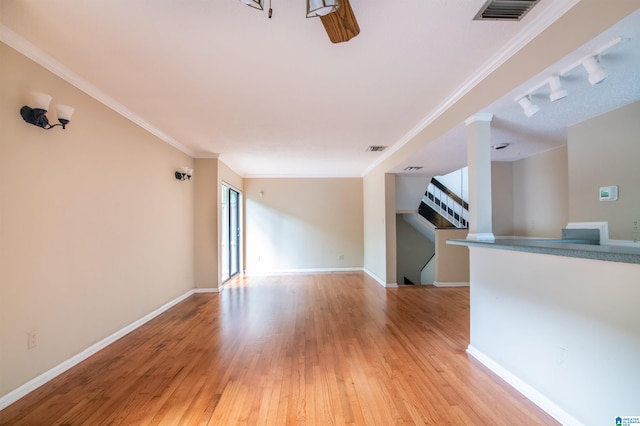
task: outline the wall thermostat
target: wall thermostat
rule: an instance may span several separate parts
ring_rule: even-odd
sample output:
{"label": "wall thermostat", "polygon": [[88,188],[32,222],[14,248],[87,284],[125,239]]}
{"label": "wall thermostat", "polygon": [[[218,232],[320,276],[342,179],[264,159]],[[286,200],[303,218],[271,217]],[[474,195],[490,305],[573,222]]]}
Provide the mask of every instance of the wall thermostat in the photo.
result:
{"label": "wall thermostat", "polygon": [[618,186],[610,186],[606,187],[601,187],[599,191],[599,200],[602,201],[616,201],[618,198]]}

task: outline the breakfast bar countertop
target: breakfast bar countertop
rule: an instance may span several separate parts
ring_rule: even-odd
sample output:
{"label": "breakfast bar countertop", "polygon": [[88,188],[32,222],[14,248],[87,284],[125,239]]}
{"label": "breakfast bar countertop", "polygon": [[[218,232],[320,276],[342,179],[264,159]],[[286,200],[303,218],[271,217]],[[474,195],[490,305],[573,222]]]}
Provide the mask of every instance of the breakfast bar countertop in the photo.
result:
{"label": "breakfast bar countertop", "polygon": [[636,243],[618,244],[607,244],[599,245],[587,244],[574,240],[548,239],[520,238],[496,238],[496,241],[480,241],[456,239],[447,241],[448,244],[499,249],[578,258],[598,260],[625,263],[640,264],[640,242]]}

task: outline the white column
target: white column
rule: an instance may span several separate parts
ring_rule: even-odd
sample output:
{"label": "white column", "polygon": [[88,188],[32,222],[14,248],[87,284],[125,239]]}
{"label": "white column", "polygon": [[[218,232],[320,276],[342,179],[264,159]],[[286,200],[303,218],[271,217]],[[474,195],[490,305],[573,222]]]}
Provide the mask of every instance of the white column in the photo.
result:
{"label": "white column", "polygon": [[483,241],[495,241],[492,228],[491,168],[491,136],[490,131],[493,114],[487,113],[477,113],[466,120],[468,144],[468,170],[469,192],[469,232],[466,240]]}

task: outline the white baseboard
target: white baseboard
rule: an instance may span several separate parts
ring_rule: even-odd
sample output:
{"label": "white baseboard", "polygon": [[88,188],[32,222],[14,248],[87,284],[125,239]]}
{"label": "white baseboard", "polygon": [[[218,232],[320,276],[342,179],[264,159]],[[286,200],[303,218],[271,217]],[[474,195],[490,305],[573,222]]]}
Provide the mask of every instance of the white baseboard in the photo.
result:
{"label": "white baseboard", "polygon": [[0,397],[0,411],[56,377],[75,366],[106,347],[164,312],[194,294],[199,293],[217,291],[217,289],[195,289],[189,291],[125,327],[98,342],[70,358],[8,393]]}
{"label": "white baseboard", "polygon": [[325,268],[303,269],[288,269],[264,271],[256,271],[246,270],[242,273],[247,276],[269,276],[280,275],[303,274],[332,273],[349,272],[364,272],[381,285],[387,288],[398,288],[398,283],[387,283],[365,268],[359,267],[352,267],[350,268]]}
{"label": "white baseboard", "polygon": [[242,273],[246,276],[266,276],[283,275],[306,274],[331,273],[348,272],[360,272],[364,269],[360,267],[346,267],[344,268],[312,268],[290,269],[278,269],[261,271],[257,270],[246,270]]}
{"label": "white baseboard", "polygon": [[192,294],[211,293],[219,293],[223,287],[219,288],[197,288],[192,291]]}
{"label": "white baseboard", "polygon": [[480,351],[471,345],[469,345],[466,351],[468,354],[480,362],[535,404],[563,425],[568,426],[583,426],[585,425],[568,413],[547,397],[513,374]]}
{"label": "white baseboard", "polygon": [[370,271],[368,269],[364,268],[364,272],[368,275],[378,283],[384,287],[386,287],[386,282]]}
{"label": "white baseboard", "polygon": [[373,279],[381,285],[386,288],[398,288],[398,284],[396,283],[387,283],[376,275],[367,269],[363,267],[363,271]]}
{"label": "white baseboard", "polygon": [[469,287],[471,283],[467,282],[442,282],[434,281],[432,286],[439,287]]}

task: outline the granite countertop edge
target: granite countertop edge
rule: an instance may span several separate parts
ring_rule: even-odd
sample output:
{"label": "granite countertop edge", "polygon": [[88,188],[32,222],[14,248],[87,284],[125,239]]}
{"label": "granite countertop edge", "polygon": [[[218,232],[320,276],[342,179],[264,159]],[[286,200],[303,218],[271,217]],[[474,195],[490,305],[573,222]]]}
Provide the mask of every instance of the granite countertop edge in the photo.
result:
{"label": "granite countertop edge", "polygon": [[456,239],[446,241],[450,244],[477,247],[507,250],[552,255],[623,263],[640,264],[640,247],[609,245],[596,245],[564,243],[560,240],[512,239],[507,238],[503,239],[497,238],[494,242],[486,241],[460,240]]}

